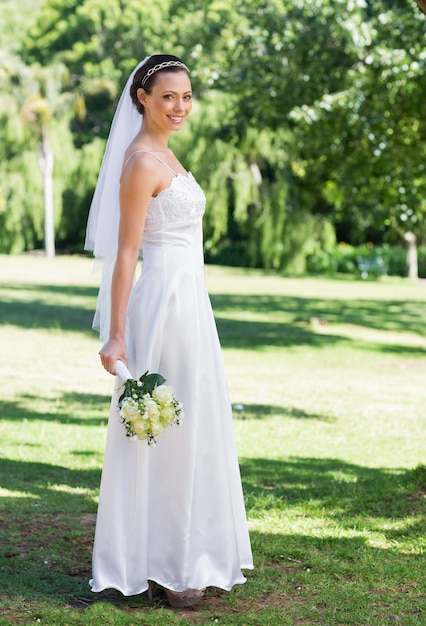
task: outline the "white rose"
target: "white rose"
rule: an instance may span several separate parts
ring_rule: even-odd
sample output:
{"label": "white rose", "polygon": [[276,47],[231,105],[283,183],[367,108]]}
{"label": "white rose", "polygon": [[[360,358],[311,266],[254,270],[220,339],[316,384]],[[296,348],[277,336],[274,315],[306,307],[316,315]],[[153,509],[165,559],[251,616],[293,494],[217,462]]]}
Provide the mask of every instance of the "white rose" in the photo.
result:
{"label": "white rose", "polygon": [[155,437],[161,434],[164,430],[164,426],[161,424],[160,419],[160,413],[158,413],[158,415],[150,420],[151,430],[152,435]]}
{"label": "white rose", "polygon": [[145,413],[146,418],[151,420],[153,419],[157,419],[159,415],[159,408],[155,400],[151,398],[147,398],[143,400],[144,415]]}
{"label": "white rose", "polygon": [[165,407],[161,409],[160,414],[160,419],[162,423],[166,426],[174,422],[176,416],[173,407],[169,406],[171,407]]}
{"label": "white rose", "polygon": [[120,415],[122,419],[123,419],[128,423],[134,422],[136,420],[140,417],[137,404],[134,400],[130,399],[125,399],[122,404],[120,411]]}
{"label": "white rose", "polygon": [[173,388],[169,386],[164,385],[160,385],[155,387],[152,394],[153,398],[162,406],[168,405],[172,403],[173,399]]}
{"label": "white rose", "polygon": [[147,420],[139,419],[132,424],[137,437],[137,438],[142,439],[146,439],[149,431],[149,424]]}

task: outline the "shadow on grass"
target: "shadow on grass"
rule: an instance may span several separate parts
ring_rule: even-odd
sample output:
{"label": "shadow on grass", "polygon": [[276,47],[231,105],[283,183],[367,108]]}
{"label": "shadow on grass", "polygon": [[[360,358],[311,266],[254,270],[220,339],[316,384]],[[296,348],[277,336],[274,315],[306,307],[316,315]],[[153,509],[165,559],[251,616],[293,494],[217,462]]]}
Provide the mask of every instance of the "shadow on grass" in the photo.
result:
{"label": "shadow on grass", "polygon": [[[99,485],[101,470],[97,469],[72,469],[56,465],[38,462],[20,461],[0,457],[0,487],[13,492],[20,492],[23,496],[16,497],[4,495],[1,500],[1,508],[5,511],[13,509],[7,506],[7,502],[16,506],[19,511],[23,510],[29,505],[35,505],[52,510],[50,499],[56,507],[60,503],[60,510],[73,512],[83,504],[87,505],[87,495],[71,492],[51,490],[55,486],[64,486],[76,490],[83,489],[96,490]],[[99,457],[99,453],[94,451],[93,455]]]}
{"label": "shadow on grass", "polygon": [[[370,351],[372,350],[389,354],[393,354],[409,358],[412,357],[426,357],[426,347],[384,343],[379,343],[373,342],[363,343],[357,342],[357,347],[363,349]],[[419,367],[425,366],[419,362]]]}
{"label": "shadow on grass", "polygon": [[[97,291],[94,287],[22,284],[13,288],[16,298],[2,296],[2,301],[0,307],[0,323],[27,328],[51,328],[66,331],[94,333],[91,328],[95,305]],[[77,305],[73,302],[73,298],[87,298],[87,305]]]}
{"label": "shadow on grass", "polygon": [[[79,393],[72,393],[66,392],[59,399],[43,398],[39,395],[21,394],[15,401],[0,401],[0,413],[4,420],[21,422],[22,420],[37,421],[84,426],[100,426],[107,423],[109,415],[111,396],[97,394]],[[277,416],[285,418],[316,420],[330,423],[335,422],[337,418],[323,414],[307,412],[299,408],[257,404],[233,404],[233,415],[235,420],[260,420],[270,416]],[[45,406],[55,406],[55,411],[45,411]],[[38,411],[36,407],[41,407]]]}
{"label": "shadow on grass", "polygon": [[304,345],[319,349],[335,345],[352,346],[356,343],[357,348],[414,357],[421,356],[426,356],[426,348],[421,346],[410,346],[401,344],[383,343],[366,341],[361,337],[355,339],[342,334],[332,333],[328,331],[323,333],[316,331],[314,326],[309,320],[305,319],[299,322],[288,321],[279,323],[248,321],[228,319],[216,316],[216,320],[221,346],[226,349],[255,350],[266,350]]}
{"label": "shadow on grass", "polygon": [[223,348],[246,349],[262,349],[286,347],[298,345],[309,345],[313,348],[319,348],[340,342],[349,344],[351,340],[345,337],[330,333],[322,334],[315,332],[311,325],[295,323],[289,321],[277,322],[248,321],[237,319],[229,319],[216,316],[216,321],[221,344]]}
{"label": "shadow on grass", "polygon": [[270,405],[252,404],[239,404],[237,403],[233,405],[233,411],[234,419],[239,420],[262,419],[271,415],[285,418],[289,417],[299,419],[317,420],[330,423],[337,421],[336,417],[329,416],[322,414],[307,412],[302,409]]}
{"label": "shadow on grass", "polygon": [[[411,333],[426,337],[426,328],[424,324],[424,303],[420,301],[387,301],[307,298],[273,295],[240,295],[214,294],[211,298],[223,348],[255,349],[308,344],[316,348],[340,342],[350,344],[353,340],[335,333],[319,333],[310,322],[315,319],[322,325],[349,324],[372,329]],[[15,299],[9,296],[10,287],[0,306],[0,323],[29,328],[51,328],[67,331],[93,333],[91,326],[95,305],[97,291],[95,287],[56,285],[20,285],[12,290],[17,294]],[[412,354],[425,354],[426,350],[421,348],[382,344],[378,348],[384,351],[406,352]],[[256,316],[268,316],[268,321],[237,319],[240,312],[245,315],[251,313]],[[231,313],[235,319],[226,318],[226,313]],[[77,305],[73,298],[82,303]]]}
{"label": "shadow on grass", "polygon": [[[287,507],[298,506],[302,507],[309,503],[309,509],[313,516],[329,517],[345,528],[352,528],[359,522],[363,528],[385,531],[388,520],[416,516],[425,517],[426,513],[426,472],[421,472],[419,468],[408,470],[370,468],[348,463],[338,459],[298,458],[284,460],[258,459],[249,458],[241,460],[241,471],[248,513],[255,517],[263,514],[268,510],[282,510],[284,515]],[[410,530],[408,521],[405,531],[412,535],[415,526]]]}
{"label": "shadow on grass", "polygon": [[[2,418],[10,421],[35,420],[87,426],[99,426],[106,423],[108,419],[111,396],[83,393],[67,393],[58,398],[44,398],[40,395],[22,394],[15,401],[0,401],[0,410]],[[55,407],[53,412],[45,409],[50,406]],[[101,411],[102,415],[98,416]]]}
{"label": "shadow on grass", "polygon": [[9,292],[11,291],[17,294],[17,298],[13,299],[9,297],[2,301],[13,302],[20,299],[19,294],[24,293],[44,294],[44,297],[39,296],[38,300],[46,301],[53,296],[57,295],[61,298],[62,296],[69,297],[87,298],[96,299],[98,291],[97,286],[69,285],[67,284],[59,285],[24,283],[20,283],[17,285],[5,285],[0,282],[0,290],[3,289]]}
{"label": "shadow on grass", "polygon": [[380,330],[415,333],[421,336],[426,336],[426,331],[424,323],[424,301],[344,299],[312,298],[290,296],[268,295],[244,295],[214,294],[211,298],[214,310],[218,313],[224,313],[238,311],[244,312],[250,311],[258,315],[264,315],[284,313],[292,320],[301,322],[313,319],[321,320],[326,324],[352,324]]}
{"label": "shadow on grass", "polygon": [[[317,299],[283,296],[256,296],[216,295],[211,298],[223,347],[244,349],[274,346],[287,346],[308,344],[314,347],[320,347],[340,342],[349,344],[355,341],[337,333],[318,333],[313,325],[333,328],[333,324],[348,324],[375,330],[417,334],[422,337],[426,336],[426,328],[424,324],[424,303],[420,301],[390,301]],[[387,344],[369,344],[369,346],[387,352],[392,352],[425,355],[426,350],[421,347]],[[247,312],[275,319],[280,318],[279,321],[250,321],[238,319],[238,313],[246,316]],[[223,316],[227,313],[232,313],[234,319]],[[363,344],[362,338],[356,342]]]}

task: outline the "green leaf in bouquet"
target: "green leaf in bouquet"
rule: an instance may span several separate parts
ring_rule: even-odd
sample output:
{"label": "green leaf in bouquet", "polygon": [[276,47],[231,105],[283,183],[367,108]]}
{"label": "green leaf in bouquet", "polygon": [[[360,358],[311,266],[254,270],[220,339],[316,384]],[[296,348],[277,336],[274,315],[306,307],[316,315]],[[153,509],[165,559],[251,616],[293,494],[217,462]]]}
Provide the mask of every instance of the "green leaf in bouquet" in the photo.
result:
{"label": "green leaf in bouquet", "polygon": [[157,373],[148,374],[148,370],[146,373],[141,376],[139,380],[143,385],[144,391],[151,394],[155,387],[163,384],[167,380],[163,376]]}

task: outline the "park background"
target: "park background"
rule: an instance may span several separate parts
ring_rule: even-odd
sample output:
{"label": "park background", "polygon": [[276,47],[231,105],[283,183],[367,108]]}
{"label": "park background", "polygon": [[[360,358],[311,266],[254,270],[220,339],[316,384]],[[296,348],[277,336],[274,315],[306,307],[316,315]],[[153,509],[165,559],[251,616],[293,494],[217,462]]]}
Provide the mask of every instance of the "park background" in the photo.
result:
{"label": "park background", "polygon": [[48,254],[82,252],[87,214],[117,98],[135,64],[147,55],[159,52],[177,53],[190,66],[195,98],[194,108],[184,132],[174,137],[173,148],[206,191],[205,248],[206,262],[272,269],[290,273],[363,272],[363,263],[375,274],[407,275],[407,236],[418,246],[418,258],[410,273],[426,277],[425,219],[426,209],[425,144],[426,107],[425,48],[426,19],[415,4],[403,0],[291,0],[153,0],[145,3],[138,0],[1,0],[0,105],[0,253],[16,253],[44,247]]}
{"label": "park background", "polygon": [[[0,539],[0,625],[93,626],[169,625],[308,626],[424,624],[426,619],[425,541],[426,497],[426,375],[425,276],[425,19],[415,4],[398,0],[227,1],[0,0],[1,33],[0,90]],[[88,210],[116,100],[130,71],[144,55],[162,51],[180,54],[191,67],[195,105],[185,130],[174,138],[173,149],[204,186],[208,199],[205,227],[206,276],[228,374],[240,464],[255,565],[246,584],[226,594],[210,589],[203,604],[192,612],[171,611],[160,592],[153,608],[143,595],[127,599],[112,591],[92,595],[89,589],[93,535],[112,380],[99,365],[99,340],[90,327],[98,291],[92,261],[82,250]],[[416,238],[418,279],[407,277],[407,232]]]}

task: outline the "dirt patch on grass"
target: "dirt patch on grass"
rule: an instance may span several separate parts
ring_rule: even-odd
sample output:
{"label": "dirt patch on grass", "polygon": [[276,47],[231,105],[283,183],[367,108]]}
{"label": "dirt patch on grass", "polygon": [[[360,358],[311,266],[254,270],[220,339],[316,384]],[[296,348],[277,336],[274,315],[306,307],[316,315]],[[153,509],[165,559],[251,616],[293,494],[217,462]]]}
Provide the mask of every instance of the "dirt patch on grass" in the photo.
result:
{"label": "dirt patch on grass", "polygon": [[144,611],[151,612],[158,608],[169,610],[191,624],[203,624],[207,622],[214,622],[216,618],[222,624],[226,615],[250,613],[264,611],[266,607],[283,607],[289,604],[301,603],[304,599],[296,593],[264,593],[255,600],[244,598],[233,598],[231,607],[228,601],[230,593],[211,587],[206,590],[205,597],[200,604],[190,609],[175,609],[169,606],[165,593],[158,589],[153,605],[149,603],[145,594],[131,598],[125,598],[113,591],[110,595],[103,594],[102,599],[96,597],[92,599],[80,598],[69,604],[71,608],[83,610],[92,604],[100,601],[110,603],[129,614]]}

